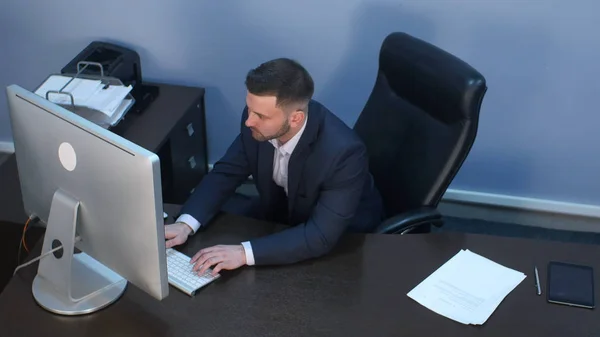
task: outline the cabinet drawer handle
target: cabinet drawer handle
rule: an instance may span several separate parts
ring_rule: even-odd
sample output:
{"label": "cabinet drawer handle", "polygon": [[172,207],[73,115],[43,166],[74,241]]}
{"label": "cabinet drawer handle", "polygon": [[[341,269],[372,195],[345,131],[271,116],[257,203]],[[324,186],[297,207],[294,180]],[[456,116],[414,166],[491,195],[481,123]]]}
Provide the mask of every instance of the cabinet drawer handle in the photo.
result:
{"label": "cabinet drawer handle", "polygon": [[190,165],[190,166],[192,169],[196,167],[196,164],[195,157],[193,156],[189,158],[188,161]]}
{"label": "cabinet drawer handle", "polygon": [[191,123],[189,123],[186,127],[188,135],[189,136],[191,137],[193,135],[195,131],[194,132],[193,124]]}

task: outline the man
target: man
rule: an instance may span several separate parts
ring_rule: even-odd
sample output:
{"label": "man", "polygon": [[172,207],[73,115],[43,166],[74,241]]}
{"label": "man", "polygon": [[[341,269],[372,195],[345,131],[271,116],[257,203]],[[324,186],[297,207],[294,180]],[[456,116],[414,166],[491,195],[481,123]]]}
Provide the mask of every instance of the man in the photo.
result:
{"label": "man", "polygon": [[246,265],[289,264],[324,255],[330,251],[345,231],[370,232],[382,219],[382,203],[368,169],[368,159],[365,146],[352,130],[323,106],[312,99],[314,85],[311,76],[301,65],[290,59],[280,58],[262,64],[248,73],[245,83],[247,88],[246,106],[243,112],[241,131],[222,158],[204,178],[184,206],[176,222],[165,226],[167,248],[182,244],[202,226],[209,222],[248,177],[253,175],[260,198],[256,209],[261,219],[292,225],[289,229],[237,245],[221,245],[202,249],[191,258],[195,269],[200,275],[212,266],[214,275],[223,269],[230,270]]}

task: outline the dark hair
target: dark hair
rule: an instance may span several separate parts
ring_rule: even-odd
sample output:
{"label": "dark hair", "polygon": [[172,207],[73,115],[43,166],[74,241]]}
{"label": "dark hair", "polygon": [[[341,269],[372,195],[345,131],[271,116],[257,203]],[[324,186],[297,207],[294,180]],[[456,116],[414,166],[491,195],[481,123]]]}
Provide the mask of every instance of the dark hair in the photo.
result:
{"label": "dark hair", "polygon": [[249,93],[259,96],[271,95],[276,97],[278,106],[284,107],[290,104],[300,103],[305,104],[311,99],[314,92],[314,84],[310,75],[306,69],[296,61],[286,58],[278,58],[261,64],[256,68],[249,71],[246,78],[245,83]]}

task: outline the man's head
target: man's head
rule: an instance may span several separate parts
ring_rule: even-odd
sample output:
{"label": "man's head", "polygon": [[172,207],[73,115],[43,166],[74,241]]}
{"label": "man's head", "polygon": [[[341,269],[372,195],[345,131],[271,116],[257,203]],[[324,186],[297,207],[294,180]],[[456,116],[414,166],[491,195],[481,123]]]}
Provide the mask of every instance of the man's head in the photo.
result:
{"label": "man's head", "polygon": [[246,104],[248,108],[248,118],[245,123],[252,131],[252,135],[256,140],[263,141],[275,139],[285,142],[298,132],[304,123],[308,108],[308,104],[314,92],[314,83],[309,73],[298,62],[285,58],[280,58],[263,63],[248,72],[245,83],[247,88]]}

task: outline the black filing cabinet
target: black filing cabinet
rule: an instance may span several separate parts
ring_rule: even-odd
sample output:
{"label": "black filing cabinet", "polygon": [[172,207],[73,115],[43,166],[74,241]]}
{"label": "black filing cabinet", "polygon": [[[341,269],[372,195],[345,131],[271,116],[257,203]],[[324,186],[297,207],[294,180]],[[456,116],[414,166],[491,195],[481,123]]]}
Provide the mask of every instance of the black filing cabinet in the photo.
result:
{"label": "black filing cabinet", "polygon": [[180,204],[184,203],[196,186],[207,171],[206,140],[205,136],[203,100],[191,106],[187,112],[172,130],[169,138],[159,154],[160,157],[165,159],[164,163],[169,162],[168,165],[161,165],[163,176],[163,193],[167,203],[173,203]]}
{"label": "black filing cabinet", "polygon": [[208,171],[207,144],[206,138],[204,89],[196,87],[151,83],[159,87],[159,95],[142,114],[128,113],[125,119],[112,131],[157,154],[161,162],[161,168],[163,199],[164,203],[183,204]]}

